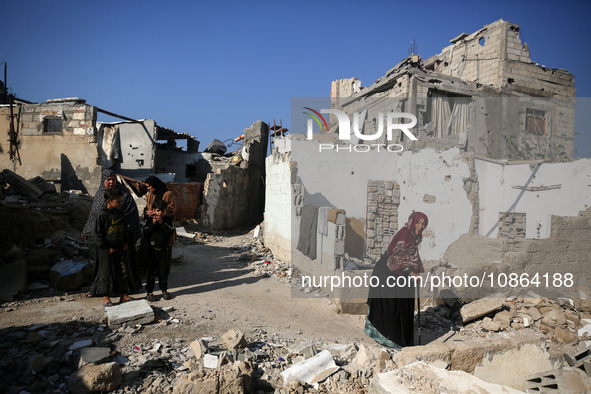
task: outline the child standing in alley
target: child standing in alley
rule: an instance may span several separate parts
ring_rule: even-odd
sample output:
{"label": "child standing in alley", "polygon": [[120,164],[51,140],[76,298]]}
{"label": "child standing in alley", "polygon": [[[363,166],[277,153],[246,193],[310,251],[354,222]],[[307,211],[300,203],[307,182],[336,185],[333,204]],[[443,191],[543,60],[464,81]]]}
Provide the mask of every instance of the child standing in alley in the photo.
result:
{"label": "child standing in alley", "polygon": [[158,275],[159,281],[159,287],[162,292],[163,298],[167,300],[172,299],[171,295],[168,291],[168,277],[170,270],[170,259],[168,251],[168,245],[175,230],[173,219],[166,215],[168,204],[165,200],[159,200],[154,203],[153,210],[153,214],[148,220],[144,232],[144,236],[148,242],[147,259],[147,278],[146,282],[147,300],[152,302],[158,300],[153,293],[155,285],[155,275]]}
{"label": "child standing in alley", "polygon": [[103,305],[108,308],[113,306],[110,297],[116,294],[121,295],[120,304],[133,299],[128,295],[131,287],[131,279],[129,273],[127,255],[128,246],[127,239],[127,227],[124,214],[120,209],[122,203],[123,193],[117,188],[105,190],[104,196],[107,206],[97,214],[94,230],[93,239],[99,251],[97,264],[98,264],[97,278],[99,285],[99,292],[103,297]]}

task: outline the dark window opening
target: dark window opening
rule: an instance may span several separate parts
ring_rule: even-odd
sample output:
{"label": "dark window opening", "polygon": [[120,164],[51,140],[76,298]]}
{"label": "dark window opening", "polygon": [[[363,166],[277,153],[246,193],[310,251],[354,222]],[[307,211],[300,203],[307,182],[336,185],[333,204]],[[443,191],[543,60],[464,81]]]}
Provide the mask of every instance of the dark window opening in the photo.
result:
{"label": "dark window opening", "polygon": [[61,133],[62,131],[62,119],[56,117],[54,118],[47,117],[43,119],[43,132],[48,133]]}
{"label": "dark window opening", "polygon": [[186,165],[185,174],[185,178],[196,178],[197,176],[197,165],[191,164],[190,165]]}
{"label": "dark window opening", "polygon": [[546,135],[546,112],[541,110],[530,109],[528,108],[526,112],[526,130],[531,134],[542,135]]}

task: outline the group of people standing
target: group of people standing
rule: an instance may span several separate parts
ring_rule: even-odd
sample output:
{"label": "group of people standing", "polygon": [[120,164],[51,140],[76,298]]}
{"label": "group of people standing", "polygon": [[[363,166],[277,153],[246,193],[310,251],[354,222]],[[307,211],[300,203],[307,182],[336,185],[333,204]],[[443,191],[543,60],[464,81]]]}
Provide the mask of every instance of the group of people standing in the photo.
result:
{"label": "group of people standing", "polygon": [[[132,196],[125,186],[118,182],[114,170],[105,170],[102,174],[101,185],[94,198],[92,208],[82,234],[83,238],[92,237],[95,269],[88,297],[103,297],[103,306],[112,307],[111,296],[120,295],[120,304],[134,299],[128,295],[138,291],[142,286],[135,243],[141,238],[144,251],[142,255],[145,260],[147,301],[157,301],[154,294],[155,276],[159,277],[159,287],[165,300],[171,298],[168,287],[172,247],[176,239],[174,224],[175,202],[173,194],[159,178],[151,176],[146,179],[148,190],[147,205],[143,216],[147,225],[141,231],[138,209]],[[368,300],[368,312],[365,328],[366,334],[382,345],[394,348],[414,345],[414,321],[415,285],[409,279],[403,287],[390,286],[370,288]],[[424,271],[418,251],[422,238],[422,234],[428,223],[428,217],[420,212],[413,212],[405,226],[398,231],[392,240],[387,251],[377,263],[372,274],[380,279],[380,283],[388,283],[388,278],[417,276]]]}
{"label": "group of people standing", "polygon": [[[145,182],[148,188],[147,203],[144,213],[145,225],[142,231],[138,209],[133,197],[125,185],[119,183],[114,170],[103,170],[100,187],[95,195],[87,222],[82,232],[82,237],[92,239],[92,251],[95,262],[95,268],[87,297],[103,297],[103,305],[108,308],[114,305],[110,297],[120,295],[119,304],[134,300],[129,294],[136,293],[142,286],[140,265],[146,267],[146,288],[148,301],[156,301],[158,297],[154,296],[155,276],[159,278],[158,285],[164,299],[172,299],[171,295],[168,291],[168,278],[173,245],[176,239],[176,233],[174,225],[175,202],[173,194],[157,176],[149,176]],[[139,239],[143,249],[142,261],[138,262],[136,245]]]}

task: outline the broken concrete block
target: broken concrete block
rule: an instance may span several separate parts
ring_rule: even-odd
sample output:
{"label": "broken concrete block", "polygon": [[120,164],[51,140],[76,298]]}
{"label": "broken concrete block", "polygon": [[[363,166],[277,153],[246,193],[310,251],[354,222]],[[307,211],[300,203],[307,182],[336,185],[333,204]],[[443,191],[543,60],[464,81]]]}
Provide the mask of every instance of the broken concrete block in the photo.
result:
{"label": "broken concrete block", "polygon": [[218,357],[214,355],[210,354],[205,354],[203,358],[203,365],[205,368],[216,369],[218,368]]}
{"label": "broken concrete block", "polygon": [[289,347],[288,350],[291,354],[303,355],[307,359],[315,356],[318,352],[313,343],[302,341],[300,341]]}
{"label": "broken concrete block", "polygon": [[295,364],[280,374],[283,379],[286,386],[293,381],[297,381],[304,382],[309,384],[320,381],[319,379],[328,373],[328,371],[336,372],[338,369],[331,354],[328,350],[324,350],[313,357]]}
{"label": "broken concrete block", "polygon": [[6,182],[12,186],[14,190],[21,194],[26,196],[40,197],[43,193],[38,187],[31,183],[26,180],[19,175],[8,169],[4,169],[1,174]]}
{"label": "broken concrete block", "polygon": [[486,382],[463,371],[449,371],[429,365],[419,361],[393,371],[379,374],[372,379],[369,388],[369,392],[377,394],[394,393],[419,392],[434,392],[434,388],[437,388],[437,392],[443,392],[453,394],[459,394],[468,392],[491,393],[507,393],[516,394],[522,392],[509,387]]}
{"label": "broken concrete block", "polygon": [[197,339],[190,344],[191,349],[194,351],[195,356],[197,359],[201,358],[206,351],[207,349],[202,340],[201,339]]}
{"label": "broken concrete block", "polygon": [[362,368],[367,369],[371,369],[375,364],[378,359],[378,354],[367,346],[363,344],[361,344],[355,357],[352,361],[352,363],[357,365]]}
{"label": "broken concrete block", "polygon": [[589,392],[591,385],[588,379],[584,376],[583,371],[576,369],[565,369],[561,370],[554,370],[529,376],[526,381],[526,392],[546,392],[579,393]]}
{"label": "broken concrete block", "polygon": [[501,309],[503,305],[504,300],[503,296],[499,294],[495,294],[495,295],[477,300],[468,304],[463,306],[460,310],[460,314],[462,318],[462,321],[464,324],[487,314],[494,311]]}
{"label": "broken concrete block", "polygon": [[238,348],[241,349],[245,348],[247,344],[245,340],[244,335],[240,330],[230,330],[221,336],[221,340],[225,348],[229,350],[233,350]]}
{"label": "broken concrete block", "polygon": [[357,350],[354,344],[330,344],[324,346],[324,349],[329,350],[334,358],[346,360],[352,360],[356,354]]}
{"label": "broken concrete block", "polygon": [[482,323],[481,327],[484,329],[488,331],[496,332],[500,330],[502,325],[498,323],[489,318],[485,318]]}
{"label": "broken concrete block", "polygon": [[154,313],[148,302],[145,300],[138,300],[124,303],[113,307],[105,308],[108,319],[108,326],[111,328],[118,328],[124,324],[132,325],[139,324],[147,324],[153,322],[155,317]]}
{"label": "broken concrete block", "polygon": [[542,316],[538,309],[534,307],[532,307],[528,309],[526,313],[535,321],[536,321],[542,318]]}
{"label": "broken concrete block", "polygon": [[569,353],[564,353],[564,357],[567,362],[571,367],[580,368],[584,360],[591,360],[591,346],[584,349],[575,352]]}
{"label": "broken concrete block", "polygon": [[494,316],[493,322],[494,322],[501,326],[501,328],[506,328],[511,326],[512,316],[511,312],[507,311],[503,311],[498,313]]}
{"label": "broken concrete block", "polygon": [[87,262],[76,262],[72,260],[65,260],[54,265],[51,269],[49,279],[55,288],[61,290],[72,290],[81,287],[92,274],[92,270],[90,266]]}
{"label": "broken concrete block", "polygon": [[26,290],[27,280],[26,262],[21,260],[10,264],[2,265],[2,275],[0,275],[0,299],[3,301],[12,301],[14,297],[20,292]]}
{"label": "broken concrete block", "polygon": [[459,299],[457,295],[450,289],[444,289],[439,292],[439,295],[445,303],[449,308],[453,307]]}
{"label": "broken concrete block", "polygon": [[566,319],[565,315],[563,311],[558,309],[551,309],[551,310],[544,313],[543,313],[542,317],[542,321],[547,324],[552,325],[562,325],[566,324]]}
{"label": "broken concrete block", "polygon": [[98,365],[90,364],[86,365],[69,377],[68,387],[73,394],[85,394],[91,392],[109,392],[114,390],[119,385],[122,380],[122,376],[120,368],[118,364],[114,362]]}
{"label": "broken concrete block", "polygon": [[80,354],[80,358],[78,364],[79,369],[83,367],[84,365],[92,363],[98,365],[110,361],[110,355],[111,351],[110,348],[92,347],[82,347]]}

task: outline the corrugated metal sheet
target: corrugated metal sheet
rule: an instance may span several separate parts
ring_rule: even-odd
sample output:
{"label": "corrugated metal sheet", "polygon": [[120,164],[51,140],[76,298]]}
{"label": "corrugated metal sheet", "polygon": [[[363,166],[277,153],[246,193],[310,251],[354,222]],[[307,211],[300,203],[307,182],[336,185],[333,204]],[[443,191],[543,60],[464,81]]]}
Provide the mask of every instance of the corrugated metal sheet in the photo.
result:
{"label": "corrugated metal sheet", "polygon": [[175,215],[175,219],[179,221],[186,220],[195,219],[198,207],[201,205],[201,198],[204,187],[204,183],[180,183],[175,182],[171,183],[166,183],[167,188],[174,194],[176,204]]}

